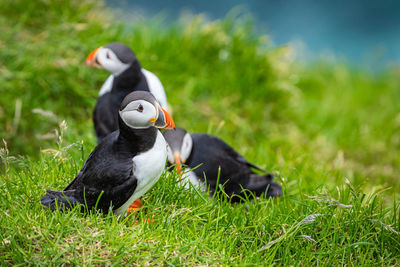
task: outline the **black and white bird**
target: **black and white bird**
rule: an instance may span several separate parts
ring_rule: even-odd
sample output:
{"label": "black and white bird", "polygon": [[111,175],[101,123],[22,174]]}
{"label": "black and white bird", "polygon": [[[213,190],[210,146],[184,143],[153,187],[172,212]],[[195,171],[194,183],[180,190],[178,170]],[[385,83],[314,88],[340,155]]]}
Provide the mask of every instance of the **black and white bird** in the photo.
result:
{"label": "black and white bird", "polygon": [[115,42],[96,49],[90,53],[86,60],[86,64],[96,67],[103,68],[110,72],[111,74],[103,85],[100,90],[99,97],[93,115],[94,126],[98,142],[108,134],[118,129],[118,109],[125,96],[134,91],[148,91],[152,93],[163,108],[167,111],[167,101],[164,89],[160,81],[155,74],[142,68],[134,52],[127,46],[121,43]]}
{"label": "black and white bird", "polygon": [[251,169],[256,169],[265,173],[266,171],[255,165],[249,162],[231,147],[220,139],[214,136],[206,134],[190,134],[180,127],[173,131],[167,130],[163,134],[168,144],[168,160],[170,164],[176,164],[177,170],[181,172],[182,162],[189,168],[182,175],[182,181],[188,185],[190,183],[195,186],[200,186],[204,191],[209,185],[211,194],[218,188],[219,184],[224,185],[224,190],[231,198],[232,202],[240,201],[239,196],[244,197],[244,189],[253,193],[257,196],[265,195],[268,197],[282,196],[281,186],[273,181],[273,174],[257,174]]}
{"label": "black and white bird", "polygon": [[116,215],[124,214],[130,205],[152,187],[157,181],[164,170],[167,157],[167,143],[158,128],[170,129],[175,127],[173,120],[167,112],[163,109],[149,92],[137,91],[126,96],[120,106],[118,114],[119,129],[105,137],[90,155],[74,180],[62,191],[47,190],[47,194],[40,200],[43,205],[54,210],[57,204],[61,209],[69,209],[75,205],[87,205],[89,210],[95,207],[107,213],[111,207]]}

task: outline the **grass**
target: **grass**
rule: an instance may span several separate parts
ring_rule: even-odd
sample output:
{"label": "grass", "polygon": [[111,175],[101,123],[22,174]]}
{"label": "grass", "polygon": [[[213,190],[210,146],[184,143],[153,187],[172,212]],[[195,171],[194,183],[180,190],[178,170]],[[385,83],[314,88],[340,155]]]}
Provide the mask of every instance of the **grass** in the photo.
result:
{"label": "grass", "polygon": [[[5,264],[59,265],[64,263],[84,265],[98,264],[205,265],[400,265],[400,220],[399,193],[400,105],[400,71],[395,67],[374,75],[350,68],[344,63],[317,62],[305,67],[292,60],[290,47],[272,47],[267,37],[254,35],[250,24],[238,16],[207,23],[199,16],[181,19],[181,24],[166,27],[156,20],[137,21],[134,25],[118,22],[110,11],[92,0],[62,2],[54,1],[5,1],[0,12],[0,92],[0,136],[5,140],[1,152],[2,165],[0,181],[1,231],[0,261]],[[85,57],[94,48],[116,40],[129,44],[135,51],[143,66],[157,74],[165,86],[176,124],[193,132],[208,132],[224,139],[250,160],[274,173],[285,192],[279,200],[261,199],[241,205],[234,205],[194,192],[188,192],[176,184],[176,175],[164,176],[144,198],[145,208],[138,214],[119,220],[112,215],[49,212],[41,207],[39,201],[47,188],[61,189],[75,176],[95,144],[91,115],[100,86],[108,75],[105,71],[90,69],[83,65]],[[147,218],[154,218],[154,223],[146,223]]]}

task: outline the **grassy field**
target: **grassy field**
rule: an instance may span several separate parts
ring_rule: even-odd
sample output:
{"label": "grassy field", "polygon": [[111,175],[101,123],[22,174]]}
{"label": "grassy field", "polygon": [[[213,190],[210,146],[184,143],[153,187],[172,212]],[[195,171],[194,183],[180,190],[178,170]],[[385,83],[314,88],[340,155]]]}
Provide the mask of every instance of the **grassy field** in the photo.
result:
{"label": "grassy field", "polygon": [[[351,68],[344,63],[316,62],[305,67],[294,61],[292,47],[272,47],[268,37],[254,34],[251,24],[240,16],[229,17],[222,21],[206,22],[201,16],[181,18],[178,24],[166,28],[162,21],[148,20],[131,23],[118,22],[114,14],[95,1],[10,1],[3,2],[0,15],[0,137],[5,141],[1,144],[0,191],[0,262],[9,265],[91,264],[186,265],[358,265],[396,266],[400,264],[400,208],[399,203],[400,175],[400,70],[398,66],[373,74]],[[96,143],[91,118],[99,88],[108,75],[106,71],[87,68],[84,61],[89,52],[97,47],[116,40],[129,44],[135,51],[143,66],[156,74],[164,84],[176,124],[192,132],[206,132],[220,136],[248,159],[274,173],[284,192],[280,199],[260,199],[240,205],[231,205],[218,197],[211,199],[199,192],[187,191],[176,184],[176,174],[166,175],[144,196],[144,209],[139,213],[120,220],[112,215],[49,212],[41,207],[40,200],[47,188],[60,190],[76,175]],[[148,218],[153,218],[154,222],[146,223]]]}

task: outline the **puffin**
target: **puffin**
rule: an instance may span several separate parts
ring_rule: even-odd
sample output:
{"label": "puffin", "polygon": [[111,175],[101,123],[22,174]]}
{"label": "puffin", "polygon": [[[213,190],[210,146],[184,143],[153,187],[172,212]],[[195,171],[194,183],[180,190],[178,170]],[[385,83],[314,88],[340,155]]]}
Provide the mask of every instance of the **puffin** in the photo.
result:
{"label": "puffin", "polygon": [[69,185],[62,191],[47,190],[46,194],[41,200],[41,204],[54,211],[57,206],[62,210],[67,210],[76,205],[81,205],[81,211],[86,211],[86,204],[89,211],[94,207],[107,214],[111,209],[116,216],[125,214],[130,205],[152,187],[158,180],[165,168],[167,157],[167,143],[158,128],[165,129],[174,129],[175,125],[171,117],[160,105],[151,93],[144,91],[136,91],[129,94],[123,99],[118,112],[118,119],[119,129],[106,136],[96,147],[89,156],[80,171]]}
{"label": "puffin", "polygon": [[[280,185],[273,182],[274,176],[256,165],[249,162],[229,145],[222,140],[212,135],[200,133],[190,134],[183,128],[177,128],[173,131],[167,129],[163,134],[168,144],[168,160],[170,165],[175,164],[183,184],[186,188],[190,187],[190,184],[204,191],[209,187],[211,196],[220,185],[224,185],[224,189],[231,202],[240,202],[243,198],[255,196],[277,197],[282,195],[282,190]],[[189,168],[182,172],[182,164],[184,164]],[[254,170],[262,171],[265,174],[256,174]]]}
{"label": "puffin", "polygon": [[134,91],[146,91],[150,92],[154,95],[161,107],[168,111],[166,95],[163,87],[160,81],[156,75],[142,68],[135,54],[127,45],[118,42],[114,42],[100,47],[91,52],[86,59],[86,64],[94,67],[103,68],[110,72],[111,74],[100,89],[99,96],[93,114],[93,119],[95,131],[98,143],[106,136],[110,133],[118,129],[118,109],[123,99],[130,93]]}

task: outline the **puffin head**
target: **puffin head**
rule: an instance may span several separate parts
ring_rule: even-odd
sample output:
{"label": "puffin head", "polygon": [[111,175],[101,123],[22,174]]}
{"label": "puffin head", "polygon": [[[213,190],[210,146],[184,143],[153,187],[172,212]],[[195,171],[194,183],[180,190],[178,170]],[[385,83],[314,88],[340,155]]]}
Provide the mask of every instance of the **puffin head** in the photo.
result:
{"label": "puffin head", "polygon": [[146,91],[134,91],[126,96],[122,102],[119,111],[119,115],[124,124],[133,129],[145,129],[150,127],[154,127],[166,129],[175,129],[175,124],[171,117],[160,105],[152,94]]}
{"label": "puffin head", "polygon": [[86,64],[96,67],[105,69],[115,75],[118,75],[125,71],[131,64],[138,61],[136,56],[130,48],[124,44],[116,42],[114,42],[104,46],[96,49],[90,53],[86,60]]}
{"label": "puffin head", "polygon": [[193,143],[192,139],[189,133],[185,130],[181,128],[177,128],[174,131],[168,130],[163,133],[164,137],[168,144],[167,150],[168,160],[170,164],[176,164],[178,171],[181,171],[181,163],[185,163],[191,154]]}

